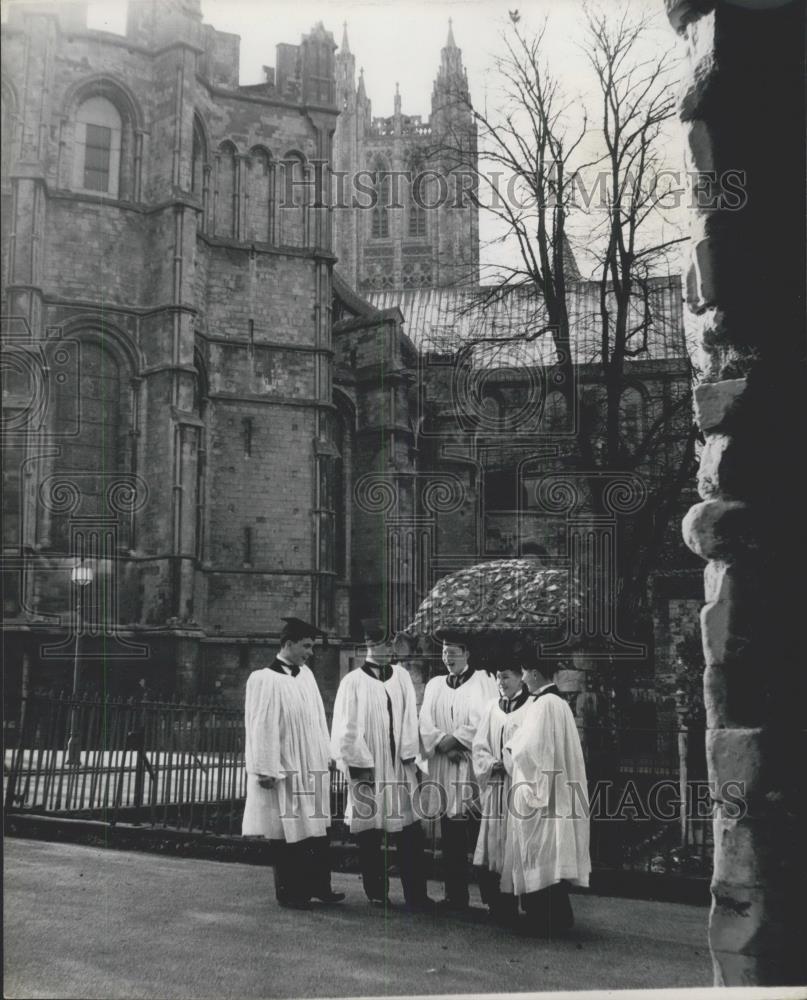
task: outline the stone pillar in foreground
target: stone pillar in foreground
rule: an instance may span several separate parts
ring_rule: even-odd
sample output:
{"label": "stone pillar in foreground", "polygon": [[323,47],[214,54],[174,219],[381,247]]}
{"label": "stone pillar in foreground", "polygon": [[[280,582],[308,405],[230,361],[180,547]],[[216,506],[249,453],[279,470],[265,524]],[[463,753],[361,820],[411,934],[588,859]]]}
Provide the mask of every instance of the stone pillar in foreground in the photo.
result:
{"label": "stone pillar in foreground", "polygon": [[779,0],[666,0],[670,21],[687,43],[688,62],[679,111],[686,130],[691,169],[702,173],[692,209],[692,264],[688,278],[688,299],[701,321],[706,380],[696,391],[696,415],[705,438],[698,483],[703,502],[692,508],[683,523],[686,543],[707,561],[702,626],[706,668],[707,760],[716,803],[714,869],[709,933],[716,985],[791,985],[807,983],[805,725],[807,718],[807,626],[804,465],[805,433],[804,171],[804,4]]}

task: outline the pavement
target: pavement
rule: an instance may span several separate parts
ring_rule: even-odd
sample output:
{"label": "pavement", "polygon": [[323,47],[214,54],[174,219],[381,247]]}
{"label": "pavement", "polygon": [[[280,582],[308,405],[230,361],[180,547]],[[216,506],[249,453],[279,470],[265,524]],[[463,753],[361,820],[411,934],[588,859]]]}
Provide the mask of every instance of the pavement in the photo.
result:
{"label": "pavement", "polygon": [[[706,937],[708,910],[702,906],[574,894],[576,927],[567,938],[550,942],[529,940],[490,925],[480,903],[465,917],[435,917],[374,909],[366,902],[358,875],[335,873],[332,886],[348,895],[342,905],[317,905],[309,912],[283,910],[275,903],[271,868],[116,851],[85,846],[6,838],[4,866],[4,996],[11,998],[183,998],[358,997],[409,994],[432,995],[513,992],[709,987],[713,979]],[[392,900],[401,901],[399,882],[393,880]],[[430,883],[430,895],[440,897],[440,886]]]}

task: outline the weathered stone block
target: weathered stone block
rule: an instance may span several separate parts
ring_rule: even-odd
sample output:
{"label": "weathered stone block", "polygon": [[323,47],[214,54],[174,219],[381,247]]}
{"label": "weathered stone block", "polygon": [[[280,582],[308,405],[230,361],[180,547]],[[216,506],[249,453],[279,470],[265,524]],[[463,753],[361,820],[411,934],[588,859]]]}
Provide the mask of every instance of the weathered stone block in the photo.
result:
{"label": "weathered stone block", "polygon": [[692,245],[689,270],[687,276],[687,286],[690,297],[689,303],[691,308],[698,312],[717,304],[717,290],[715,280],[715,248],[711,237],[705,236]]}
{"label": "weathered stone block", "polygon": [[[712,884],[713,903],[710,918],[710,944],[725,972],[725,962],[732,953],[738,958],[755,956],[756,961],[747,965],[731,963],[731,984],[735,985],[763,982],[770,985],[803,982],[798,978],[804,971],[803,917],[799,911],[805,886],[803,877],[796,873],[787,883],[748,886],[715,879]],[[737,979],[738,972],[751,979]]]}
{"label": "weathered stone block", "polygon": [[700,299],[699,292],[698,272],[693,262],[694,256],[690,248],[689,255],[690,264],[686,269],[684,278],[685,284],[685,294],[687,305],[690,311],[698,316],[706,310],[699,308]]}
{"label": "weathered stone block", "polygon": [[749,506],[739,501],[707,500],[692,507],[684,518],[682,527],[684,540],[690,549],[702,558],[729,562],[752,553],[756,550],[752,514]]}
{"label": "weathered stone block", "polygon": [[[746,688],[756,683],[753,678],[768,661],[776,635],[766,617],[766,593],[757,571],[752,567],[721,562],[713,562],[707,565],[704,575],[706,604],[701,610],[701,628],[705,662],[708,667],[729,666],[731,670],[731,683],[733,693],[731,715],[725,717],[720,711],[714,724],[746,723],[758,719],[762,701]],[[727,705],[716,687],[712,708],[717,710],[718,704]]]}
{"label": "weathered stone block", "polygon": [[702,13],[701,16],[687,24],[684,32],[687,43],[689,71],[684,80],[679,99],[679,115],[682,121],[687,122],[701,116],[709,95],[713,88],[715,71],[714,13]]}
{"label": "weathered stone block", "polygon": [[721,433],[714,433],[709,435],[701,457],[697,479],[699,495],[704,499],[720,496],[743,496],[743,472],[748,464],[738,460],[737,455],[739,448],[737,443],[731,436]]}
{"label": "weathered stone block", "polygon": [[679,33],[683,33],[691,22],[695,21],[705,13],[712,10],[714,6],[714,0],[665,0],[667,16],[674,30]]}
{"label": "weathered stone block", "polygon": [[767,904],[765,888],[713,881],[712,886],[713,903],[710,918],[710,941],[714,949],[744,954],[751,954],[764,949],[771,941],[770,913]]}
{"label": "weathered stone block", "polygon": [[[792,839],[797,834],[794,827],[792,837],[784,837],[781,829],[773,830],[769,821],[749,818],[728,818],[724,815],[716,815],[713,826],[715,850],[714,857],[714,881],[729,885],[750,887],[780,884],[788,879],[786,854],[782,850],[783,840]],[[741,797],[732,789],[727,789],[732,798],[737,800],[737,805],[723,806],[724,812],[728,809],[742,809]]]}
{"label": "weathered stone block", "polygon": [[732,379],[701,384],[694,389],[695,416],[700,427],[705,433],[729,427],[742,398],[746,391],[747,384],[745,379]]}
{"label": "weathered stone block", "polygon": [[750,810],[770,788],[773,777],[767,763],[772,751],[770,734],[762,728],[732,728],[728,729],[711,729],[706,731],[706,749],[710,779],[719,785],[729,781],[737,783]]}
{"label": "weathered stone block", "polygon": [[708,665],[721,664],[740,658],[747,649],[748,637],[738,627],[738,619],[736,611],[732,604],[726,601],[719,601],[704,606],[701,613],[701,620],[705,658]]}
{"label": "weathered stone block", "polygon": [[708,727],[712,729],[731,727],[753,728],[764,723],[766,716],[765,699],[760,697],[760,668],[748,647],[744,656],[733,657],[725,662],[709,662],[713,654],[711,650],[706,653],[707,665],[704,672],[704,700]]}
{"label": "weathered stone block", "polygon": [[731,573],[728,563],[714,561],[707,564],[704,570],[704,594],[707,604],[723,600],[731,600],[733,596],[733,587],[736,575]]}
{"label": "weathered stone block", "polygon": [[688,124],[686,131],[688,159],[693,169],[699,171],[711,171],[715,170],[714,161],[713,136],[710,127],[703,121],[697,119]]}

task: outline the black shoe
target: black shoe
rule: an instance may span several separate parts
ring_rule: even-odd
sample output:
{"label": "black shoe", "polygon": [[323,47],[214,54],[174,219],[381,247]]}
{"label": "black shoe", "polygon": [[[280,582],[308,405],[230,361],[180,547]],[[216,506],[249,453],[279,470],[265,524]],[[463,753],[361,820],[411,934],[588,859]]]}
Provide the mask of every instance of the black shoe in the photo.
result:
{"label": "black shoe", "polygon": [[306,900],[285,899],[283,900],[278,900],[278,903],[282,908],[298,910],[311,910],[312,906],[311,902]]}
{"label": "black shoe", "polygon": [[328,891],[321,894],[315,893],[313,894],[313,898],[319,900],[324,903],[337,903],[342,902],[345,898],[345,893],[332,891]]}
{"label": "black shoe", "polygon": [[376,899],[370,898],[368,901],[372,907],[382,909],[394,909],[395,907],[392,901],[388,897],[384,899]]}

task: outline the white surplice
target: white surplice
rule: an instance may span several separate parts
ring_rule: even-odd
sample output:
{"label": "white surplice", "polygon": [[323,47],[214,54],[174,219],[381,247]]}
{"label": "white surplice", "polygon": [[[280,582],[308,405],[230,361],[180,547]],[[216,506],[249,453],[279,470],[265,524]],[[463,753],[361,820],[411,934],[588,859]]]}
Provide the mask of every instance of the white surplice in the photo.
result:
{"label": "white surplice", "polygon": [[[487,705],[497,694],[496,682],[483,670],[474,670],[469,679],[456,688],[450,688],[447,674],[434,677],[426,684],[419,722],[422,759],[427,762],[428,776],[422,787],[423,814],[430,819],[443,814],[449,817],[458,817],[468,812],[472,801],[478,801],[478,786],[474,778],[471,751],[474,738]],[[462,746],[462,757],[458,763],[452,762],[445,753],[437,751],[437,745],[445,735],[453,735]]]}
{"label": "white surplice", "polygon": [[581,745],[573,714],[564,699],[557,694],[546,693],[530,703],[516,732],[504,746],[512,757],[512,775],[511,814],[509,818],[501,890],[518,895],[542,890],[562,880],[568,880],[573,885],[588,886],[590,873],[588,800],[585,767]]}
{"label": "white surplice", "polygon": [[492,776],[491,771],[495,763],[504,763],[505,767],[512,766],[510,755],[504,760],[504,748],[519,727],[527,710],[532,703],[529,699],[519,707],[506,714],[499,706],[499,699],[494,699],[489,704],[481,720],[472,748],[473,768],[480,786],[481,822],[473,863],[500,874],[503,870],[508,820],[508,799],[512,782],[509,772]]}
{"label": "white surplice", "polygon": [[[395,663],[388,681],[369,676],[360,666],[342,678],[335,700],[331,736],[331,755],[348,781],[348,798],[344,820],[353,834],[374,829],[398,832],[415,821],[411,800],[417,789],[416,758],[419,748],[415,691],[408,671]],[[357,781],[350,776],[350,768],[373,769],[372,786],[364,784],[357,797]],[[394,760],[390,735],[390,721],[395,752]],[[402,764],[409,758],[413,763]]]}
{"label": "white surplice", "polygon": [[[281,839],[291,843],[310,837],[323,837],[330,824],[330,791],[327,725],[323,703],[314,675],[304,664],[296,677],[265,668],[252,673],[247,682],[245,700],[245,761],[247,776],[246,801],[242,829],[243,835]],[[257,774],[277,779],[275,788],[261,788]]]}

